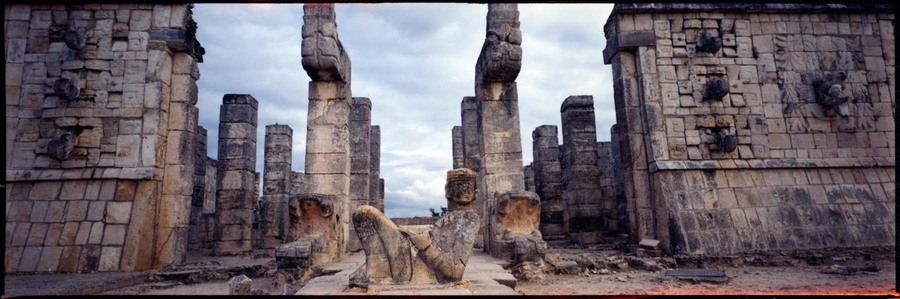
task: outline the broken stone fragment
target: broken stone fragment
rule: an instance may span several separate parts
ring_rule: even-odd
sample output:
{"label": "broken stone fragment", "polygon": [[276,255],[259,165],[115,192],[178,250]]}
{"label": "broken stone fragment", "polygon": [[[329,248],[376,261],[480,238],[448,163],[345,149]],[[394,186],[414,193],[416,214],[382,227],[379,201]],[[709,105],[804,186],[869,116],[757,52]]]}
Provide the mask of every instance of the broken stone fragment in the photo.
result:
{"label": "broken stone fragment", "polygon": [[239,275],[230,279],[228,282],[229,288],[229,295],[251,295],[252,280],[247,277],[248,276],[243,275]]}

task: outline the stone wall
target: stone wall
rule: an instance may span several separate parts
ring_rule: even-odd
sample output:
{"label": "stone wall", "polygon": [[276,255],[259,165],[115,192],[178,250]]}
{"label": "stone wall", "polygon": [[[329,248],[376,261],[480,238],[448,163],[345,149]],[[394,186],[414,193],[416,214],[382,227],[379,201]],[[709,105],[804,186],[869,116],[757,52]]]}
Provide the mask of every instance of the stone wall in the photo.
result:
{"label": "stone wall", "polygon": [[181,261],[187,248],[187,232],[193,186],[194,164],[197,126],[196,87],[203,50],[194,37],[195,28],[188,5],[105,4],[33,5],[4,5],[5,73],[7,123],[6,148],[6,223],[5,272],[57,272],[142,271]]}
{"label": "stone wall", "polygon": [[894,171],[895,167],[894,118],[895,93],[893,7],[888,5],[748,4],[617,4],[606,26],[607,44],[603,59],[613,67],[616,112],[623,163],[623,178],[632,242],[644,238],[660,239],[662,248],[675,253],[722,255],[749,251],[894,245]]}

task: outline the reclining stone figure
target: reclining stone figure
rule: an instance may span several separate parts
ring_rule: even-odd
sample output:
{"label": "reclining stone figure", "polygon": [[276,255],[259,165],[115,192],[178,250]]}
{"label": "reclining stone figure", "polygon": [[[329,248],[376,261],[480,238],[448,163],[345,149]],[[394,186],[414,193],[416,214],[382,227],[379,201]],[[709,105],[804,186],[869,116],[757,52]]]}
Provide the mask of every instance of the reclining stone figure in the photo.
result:
{"label": "reclining stone figure", "polygon": [[[373,206],[361,206],[352,214],[352,221],[366,255],[366,263],[350,276],[350,286],[367,287],[371,284],[377,285],[394,284],[446,284],[460,282],[473,247],[480,220],[472,208],[467,207],[449,212],[439,219],[431,229],[423,232],[408,230],[399,227]],[[461,206],[469,205],[474,199],[476,193],[475,172],[465,168],[448,170],[445,195],[450,203]]]}

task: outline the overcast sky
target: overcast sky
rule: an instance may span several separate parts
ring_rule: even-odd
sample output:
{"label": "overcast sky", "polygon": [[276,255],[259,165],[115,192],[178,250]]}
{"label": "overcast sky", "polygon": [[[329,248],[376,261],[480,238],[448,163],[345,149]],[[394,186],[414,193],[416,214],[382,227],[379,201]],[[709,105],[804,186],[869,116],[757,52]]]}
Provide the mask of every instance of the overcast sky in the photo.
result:
{"label": "overcast sky", "polygon": [[[452,168],[451,129],[460,123],[460,102],[464,96],[474,96],[475,64],[485,36],[487,4],[421,3],[392,4],[336,4],[336,11],[339,37],[352,62],[352,94],[356,97],[369,97],[372,103],[372,124],[381,126],[381,175],[385,180],[385,210],[388,217],[428,216],[430,208],[445,206],[444,187],[446,171]],[[223,94],[250,94],[259,101],[257,172],[263,173],[264,126],[277,123],[289,125],[293,130],[293,171],[304,172],[308,83],[310,79],[301,66],[302,4],[196,4],[193,11],[198,27],[197,36],[206,51],[200,66],[199,95],[200,125],[208,130],[208,156],[215,158],[217,154],[218,117]],[[594,99],[598,141],[609,141],[609,130],[615,119],[610,66],[602,64],[602,51],[605,46],[603,28],[613,4],[519,4],[524,65],[517,79],[524,165],[532,161],[532,130],[543,124],[560,125],[560,105],[568,95],[592,95]]]}

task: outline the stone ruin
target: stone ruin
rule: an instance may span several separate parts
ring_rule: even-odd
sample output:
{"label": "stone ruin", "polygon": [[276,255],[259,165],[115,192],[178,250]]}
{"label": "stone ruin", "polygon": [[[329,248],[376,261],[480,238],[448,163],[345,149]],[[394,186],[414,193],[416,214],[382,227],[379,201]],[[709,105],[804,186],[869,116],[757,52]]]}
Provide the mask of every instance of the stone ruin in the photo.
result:
{"label": "stone ruin", "polygon": [[[292,129],[285,125],[266,125],[263,175],[255,169],[258,100],[247,94],[224,94],[220,113],[218,157],[206,157],[207,132],[197,125],[197,85],[203,53],[188,4],[5,5],[7,141],[5,273],[141,271],[182,263],[187,252],[227,255],[274,249],[281,268],[323,266],[354,250],[364,249],[372,261],[353,278],[356,284],[459,282],[471,246],[522,265],[539,264],[548,240],[568,240],[582,244],[603,243],[610,237],[626,233],[631,244],[658,239],[658,249],[669,254],[717,256],[812,249],[895,246],[894,51],[893,14],[890,5],[746,4],[617,4],[604,30],[608,39],[603,61],[612,65],[616,119],[609,142],[596,142],[592,96],[572,96],[561,102],[561,145],[556,126],[542,125],[532,132],[534,158],[529,168],[522,165],[516,80],[521,67],[521,35],[516,4],[488,4],[486,38],[476,65],[475,96],[462,98],[460,125],[452,129],[454,159],[447,186],[450,212],[428,231],[400,229],[384,216],[384,182],[380,177],[380,127],[371,124],[371,100],[350,95],[350,60],[337,35],[333,4],[305,4],[301,61],[310,79],[305,172],[291,172]],[[455,223],[468,232],[462,244],[447,241]],[[474,179],[472,191],[461,182]],[[392,260],[407,255],[409,264]]]}
{"label": "stone ruin", "polygon": [[372,206],[361,206],[352,214],[353,224],[366,255],[366,262],[350,276],[350,285],[367,288],[372,285],[421,284],[449,284],[461,282],[464,271],[473,247],[480,220],[476,211],[477,207],[472,205],[477,190],[476,175],[472,170],[461,168],[448,171],[445,192],[448,204],[455,208],[441,217],[433,226],[429,226],[423,231],[398,226]]}
{"label": "stone ruin", "polygon": [[617,4],[605,27],[608,44],[603,53],[605,63],[612,65],[617,122],[613,139],[619,143],[628,235],[634,244],[643,239],[657,239],[661,250],[674,254],[721,256],[756,252],[880,246],[895,246],[895,129],[894,18],[892,5],[870,4],[665,4]]}

